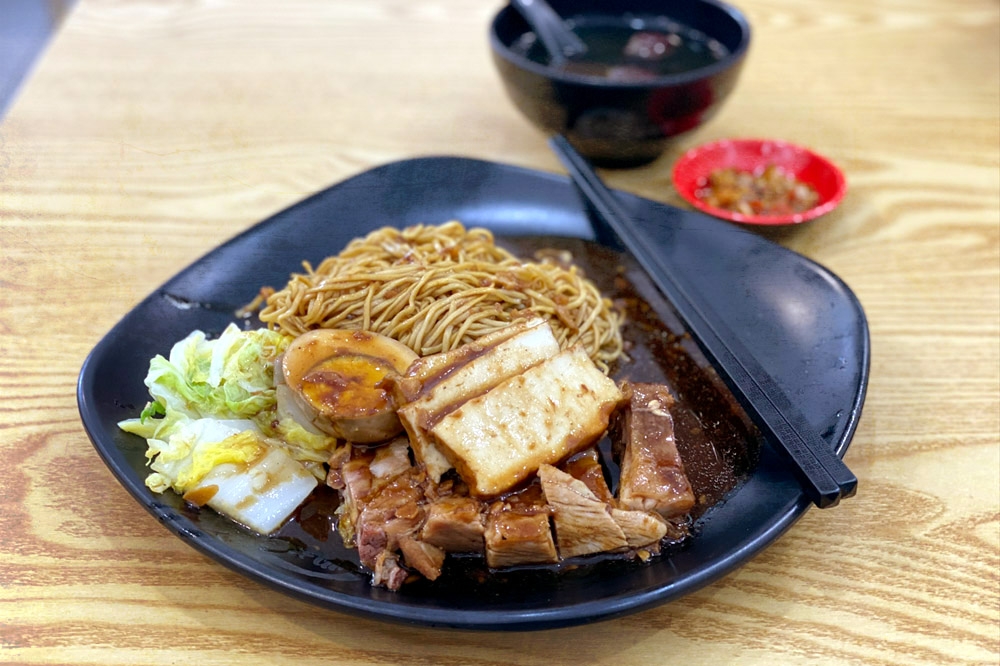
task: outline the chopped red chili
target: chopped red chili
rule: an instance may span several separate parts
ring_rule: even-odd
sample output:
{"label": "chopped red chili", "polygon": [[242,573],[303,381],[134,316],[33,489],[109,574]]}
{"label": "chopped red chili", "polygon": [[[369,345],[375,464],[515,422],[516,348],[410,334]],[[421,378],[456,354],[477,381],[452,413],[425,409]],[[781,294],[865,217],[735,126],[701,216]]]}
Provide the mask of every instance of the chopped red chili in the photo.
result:
{"label": "chopped red chili", "polygon": [[696,196],[713,207],[746,215],[784,215],[804,212],[817,205],[819,197],[815,189],[809,185],[800,181],[773,163],[761,169],[750,171],[728,168],[718,169],[699,181]]}

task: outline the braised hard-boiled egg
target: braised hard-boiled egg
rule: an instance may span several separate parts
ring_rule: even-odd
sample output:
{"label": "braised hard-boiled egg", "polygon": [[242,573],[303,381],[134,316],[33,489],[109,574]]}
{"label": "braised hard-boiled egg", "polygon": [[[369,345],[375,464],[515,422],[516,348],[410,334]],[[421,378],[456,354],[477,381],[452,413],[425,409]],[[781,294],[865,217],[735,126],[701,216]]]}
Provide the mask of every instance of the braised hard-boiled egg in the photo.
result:
{"label": "braised hard-boiled egg", "polygon": [[386,440],[402,431],[387,379],[403,374],[418,355],[409,348],[396,340],[372,332],[334,329],[320,329],[305,333],[294,340],[285,351],[281,363],[283,377],[302,409],[315,427],[329,434],[357,443],[371,443]]}

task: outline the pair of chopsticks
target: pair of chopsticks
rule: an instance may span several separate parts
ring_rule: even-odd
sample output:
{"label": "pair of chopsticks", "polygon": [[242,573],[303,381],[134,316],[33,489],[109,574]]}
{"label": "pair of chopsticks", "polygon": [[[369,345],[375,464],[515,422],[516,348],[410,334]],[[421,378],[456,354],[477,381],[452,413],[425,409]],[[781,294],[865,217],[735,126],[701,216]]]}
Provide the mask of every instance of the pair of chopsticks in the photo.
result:
{"label": "pair of chopsticks", "polygon": [[762,432],[790,458],[804,491],[813,503],[820,508],[834,507],[839,501],[856,494],[857,478],[808,422],[778,385],[725,323],[697,294],[688,293],[677,279],[671,269],[636,227],[628,214],[585,159],[560,134],[550,138],[550,145],[569,172],[572,180],[595,210],[601,228],[595,229],[599,237],[611,233],[632,254],[672,305],[689,332]]}

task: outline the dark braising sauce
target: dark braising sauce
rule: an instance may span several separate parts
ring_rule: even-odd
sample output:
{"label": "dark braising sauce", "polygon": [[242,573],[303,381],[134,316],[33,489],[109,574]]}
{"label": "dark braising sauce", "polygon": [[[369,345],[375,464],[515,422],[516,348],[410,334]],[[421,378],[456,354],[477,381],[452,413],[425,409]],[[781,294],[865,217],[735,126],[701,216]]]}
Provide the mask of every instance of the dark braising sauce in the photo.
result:
{"label": "dark braising sauce", "polygon": [[662,297],[641,268],[629,257],[592,243],[557,238],[533,237],[508,242],[512,251],[528,258],[541,249],[553,247],[569,251],[574,261],[598,287],[625,312],[624,336],[627,358],[611,369],[613,379],[667,384],[678,401],[673,410],[676,442],[698,502],[693,518],[723,499],[754,467],[758,457],[759,443],[755,428],[740,406],[682,327],[668,302]]}
{"label": "dark braising sauce", "polygon": [[[747,416],[683,330],[670,307],[631,258],[590,242],[561,238],[531,237],[498,239],[499,243],[526,259],[544,248],[570,252],[573,260],[625,313],[624,339],[628,358],[612,367],[612,378],[666,384],[675,396],[675,439],[698,502],[690,517],[696,520],[731,493],[752,471],[758,459],[760,440]],[[281,557],[284,567],[293,566],[304,575],[335,579],[355,577],[367,582],[369,574],[360,566],[356,550],[345,547],[336,529],[337,492],[322,486],[262,549],[268,557]],[[556,565],[544,565],[489,572],[482,557],[451,555],[446,562],[441,577],[432,583],[422,578],[406,584],[397,594],[432,594],[436,599],[468,598],[471,585],[488,600],[490,595],[503,596],[504,585],[548,586],[583,575],[612,575],[623,567],[643,566],[640,562],[617,555],[597,555],[571,559]],[[606,437],[601,446],[613,492],[618,472],[610,457],[610,445]],[[660,557],[669,557],[672,548],[684,547],[684,542],[665,548]],[[686,540],[698,538],[696,525]]]}

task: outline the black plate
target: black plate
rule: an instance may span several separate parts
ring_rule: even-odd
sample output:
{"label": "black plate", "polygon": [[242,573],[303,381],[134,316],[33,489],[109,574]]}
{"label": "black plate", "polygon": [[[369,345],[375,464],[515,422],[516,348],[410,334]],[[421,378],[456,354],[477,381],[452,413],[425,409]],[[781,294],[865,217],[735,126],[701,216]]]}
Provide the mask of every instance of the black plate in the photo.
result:
{"label": "black plate", "polygon": [[[514,573],[480,586],[437,588],[433,585],[408,585],[396,593],[373,588],[353,563],[285,541],[254,536],[210,511],[194,513],[174,494],[155,495],[145,488],[145,441],[117,429],[117,421],[136,415],[149,397],[143,382],[149,360],[195,329],[219,333],[262,285],[283,286],[305,259],[316,265],[323,257],[339,252],[349,240],[378,227],[460,220],[468,226],[488,226],[500,235],[550,235],[592,239],[586,210],[574,187],[562,176],[469,159],[434,157],[397,162],[371,170],[321,192],[259,224],[206,255],[154,292],[118,323],[87,357],[78,383],[78,401],[83,423],[98,453],[125,488],[170,530],[200,551],[231,569],[280,591],[330,609],[408,623],[476,629],[538,629],[597,621],[657,605],[699,589],[745,563],[790,527],[810,506],[779,454],[765,444],[756,472],[732,497],[703,516],[699,534],[686,549],[643,566],[614,561],[548,575],[533,574],[529,586]],[[625,207],[645,224],[651,240],[679,270],[714,305],[832,447],[842,456],[857,426],[867,382],[870,350],[867,324],[860,304],[842,280],[812,261],[728,223],[621,193]]]}

